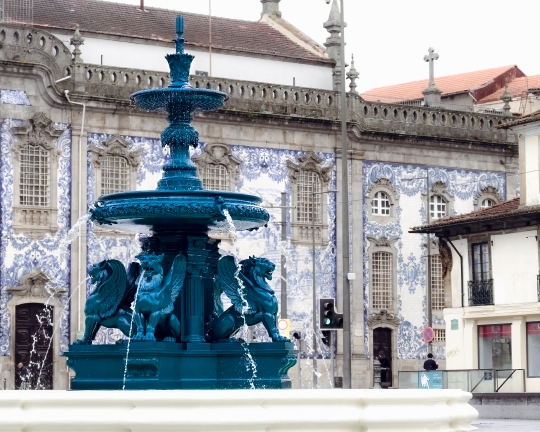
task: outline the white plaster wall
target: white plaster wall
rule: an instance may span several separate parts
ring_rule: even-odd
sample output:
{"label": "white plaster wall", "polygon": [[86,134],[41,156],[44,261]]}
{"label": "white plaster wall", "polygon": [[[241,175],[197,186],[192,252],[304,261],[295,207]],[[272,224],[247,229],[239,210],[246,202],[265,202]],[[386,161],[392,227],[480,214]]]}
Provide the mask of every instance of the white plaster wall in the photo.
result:
{"label": "white plaster wall", "polygon": [[495,305],[534,302],[538,301],[537,295],[538,249],[536,238],[537,230],[492,236],[492,269],[494,284],[494,299]]}
{"label": "white plaster wall", "polygon": [[[454,249],[450,246],[452,254],[452,264],[453,262],[451,273],[452,301],[452,308],[462,308],[462,296],[461,289],[462,291],[461,278],[461,263],[460,258]],[[469,273],[468,250],[467,242],[466,238],[461,240],[455,240],[452,242],[463,258],[463,280],[464,302],[463,306],[467,306],[468,298],[467,282]]]}
{"label": "white plaster wall", "polygon": [[[526,205],[536,205],[540,203],[539,196],[540,177],[539,168],[539,136],[527,136],[521,139],[520,140],[520,153],[524,153],[520,159],[520,171],[521,181],[525,180],[525,195]],[[525,169],[523,169],[523,164]]]}
{"label": "white plaster wall", "polygon": [[[260,82],[285,85],[292,85],[295,77],[297,86],[329,90],[332,90],[332,71],[331,67],[306,64],[259,58],[248,55],[232,55],[213,52],[212,57],[212,75],[216,77]],[[103,54],[103,64],[109,66],[169,72],[169,68],[164,56],[173,52],[173,46],[169,47],[149,44],[118,41],[85,36],[85,41],[81,49],[84,62],[99,65]],[[195,56],[191,69],[191,74],[195,75],[195,71],[202,71],[209,72],[209,51],[195,50],[190,49],[185,51]],[[54,34],[68,46],[69,40],[68,35]]]}
{"label": "white plaster wall", "polygon": [[[446,369],[450,370],[465,369],[464,342],[464,330],[463,309],[461,308],[444,309],[444,319],[446,323]],[[451,330],[451,324],[452,320],[458,320],[458,330]]]}

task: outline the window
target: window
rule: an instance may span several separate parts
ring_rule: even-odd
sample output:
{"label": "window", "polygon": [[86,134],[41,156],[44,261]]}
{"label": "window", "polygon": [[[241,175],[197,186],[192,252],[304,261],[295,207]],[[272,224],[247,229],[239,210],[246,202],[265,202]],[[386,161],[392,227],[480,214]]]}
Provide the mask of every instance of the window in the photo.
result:
{"label": "window", "polygon": [[48,207],[50,202],[50,152],[42,147],[38,146],[29,145],[21,148],[20,159],[20,188],[19,201],[21,206],[42,207]]}
{"label": "window", "polygon": [[489,251],[487,242],[482,243],[476,243],[472,245],[473,271],[473,281],[485,281],[491,279],[490,274]]}
{"label": "window", "polygon": [[297,184],[297,222],[302,223],[312,223],[314,218],[315,223],[321,223],[321,202],[322,198],[321,189],[321,182],[318,174],[312,171],[301,171],[299,174]]}
{"label": "window", "polygon": [[372,201],[372,214],[376,215],[389,216],[390,214],[390,200],[388,195],[384,192],[379,191],[375,195]]}
{"label": "window", "polygon": [[482,209],[488,208],[493,206],[496,204],[494,200],[488,198],[483,200],[481,206]]}
{"label": "window", "polygon": [[446,342],[446,330],[444,329],[434,329],[434,337],[433,342]]}
{"label": "window", "polygon": [[124,157],[114,156],[105,156],[101,163],[101,194],[105,195],[115,193],[128,191],[130,188],[130,176],[128,163]]}
{"label": "window", "polygon": [[503,325],[496,325],[478,326],[479,364],[479,369],[512,369],[511,338],[511,324],[505,324]]}
{"label": "window", "polygon": [[536,322],[537,323],[527,323],[527,367],[528,371],[527,373],[528,377],[540,377],[540,323]]}
{"label": "window", "polygon": [[204,168],[202,176],[203,188],[210,190],[218,190],[225,191],[230,190],[229,181],[229,176],[227,168],[221,164],[207,164]]}
{"label": "window", "polygon": [[431,285],[432,307],[433,310],[443,310],[445,306],[445,300],[444,283],[442,275],[443,271],[442,267],[442,263],[440,255],[431,256]]}
{"label": "window", "polygon": [[375,252],[372,256],[372,307],[375,309],[392,309],[393,278],[393,257],[391,253],[385,252]]}
{"label": "window", "polygon": [[438,195],[432,195],[430,198],[430,215],[431,219],[437,219],[443,217],[447,215],[447,202],[442,196]]}

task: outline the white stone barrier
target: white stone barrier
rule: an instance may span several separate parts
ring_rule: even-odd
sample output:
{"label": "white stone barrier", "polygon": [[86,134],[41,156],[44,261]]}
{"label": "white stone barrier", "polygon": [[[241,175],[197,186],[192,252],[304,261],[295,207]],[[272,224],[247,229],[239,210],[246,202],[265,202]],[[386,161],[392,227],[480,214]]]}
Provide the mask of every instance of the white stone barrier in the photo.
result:
{"label": "white stone barrier", "polygon": [[194,391],[0,391],[0,432],[76,431],[109,432],[230,432],[311,432],[315,431],[334,432],[428,432],[472,431],[477,429],[470,424],[477,416],[476,410],[467,403],[472,394],[457,390],[262,390]]}

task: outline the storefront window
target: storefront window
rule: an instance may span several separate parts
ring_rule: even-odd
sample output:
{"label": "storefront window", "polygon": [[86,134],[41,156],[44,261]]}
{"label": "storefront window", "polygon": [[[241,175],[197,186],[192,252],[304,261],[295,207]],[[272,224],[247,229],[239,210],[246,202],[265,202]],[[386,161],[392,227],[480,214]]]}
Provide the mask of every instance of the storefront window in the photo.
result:
{"label": "storefront window", "polygon": [[479,342],[479,369],[512,369],[511,340],[511,324],[500,325],[478,326]]}
{"label": "storefront window", "polygon": [[527,323],[527,346],[528,368],[528,377],[540,377],[540,323]]}

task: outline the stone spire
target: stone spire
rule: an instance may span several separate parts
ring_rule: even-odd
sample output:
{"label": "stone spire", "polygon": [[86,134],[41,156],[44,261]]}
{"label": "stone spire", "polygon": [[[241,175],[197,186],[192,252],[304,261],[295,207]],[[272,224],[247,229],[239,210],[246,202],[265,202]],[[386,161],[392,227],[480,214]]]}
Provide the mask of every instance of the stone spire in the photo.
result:
{"label": "stone spire", "polygon": [[439,59],[439,55],[435,53],[433,48],[430,47],[428,50],[428,55],[424,56],[424,61],[429,63],[429,85],[427,89],[422,92],[424,96],[424,100],[427,106],[441,106],[441,96],[442,92],[437,88],[435,84],[434,73],[434,61]]}
{"label": "stone spire", "polygon": [[263,5],[263,11],[261,15],[262,16],[266,15],[273,16],[281,17],[281,12],[279,9],[279,4],[281,0],[260,0]]}
{"label": "stone spire", "polygon": [[511,102],[513,97],[512,98],[512,94],[508,91],[508,78],[506,78],[505,85],[505,90],[503,94],[501,95],[500,99],[505,102],[504,106],[503,107],[504,115],[507,116],[512,116],[511,111],[510,113],[511,108],[509,102]]}
{"label": "stone spire", "polygon": [[327,48],[327,52],[330,57],[336,61],[336,65],[333,72],[334,80],[334,90],[339,90],[342,77],[342,63],[340,58],[341,40],[340,36],[341,30],[341,15],[338,3],[338,0],[333,0],[328,21],[323,24],[324,28],[331,34],[323,45]]}
{"label": "stone spire", "polygon": [[347,74],[347,78],[351,81],[349,86],[350,88],[350,93],[358,96],[358,92],[356,90],[357,85],[356,84],[356,80],[358,79],[359,75],[358,71],[355,68],[354,59],[354,55],[352,55],[351,58],[351,66],[348,73]]}
{"label": "stone spire", "polygon": [[83,45],[85,40],[81,35],[79,30],[79,26],[77,23],[76,27],[75,32],[71,39],[70,40],[70,45],[72,45],[75,47],[72,53],[73,57],[73,63],[82,63],[83,59],[81,58],[81,54],[80,45]]}

